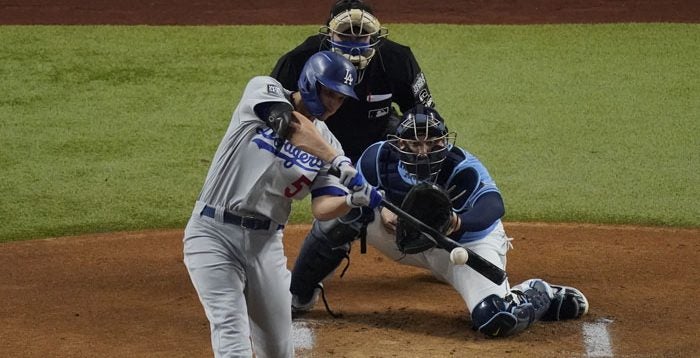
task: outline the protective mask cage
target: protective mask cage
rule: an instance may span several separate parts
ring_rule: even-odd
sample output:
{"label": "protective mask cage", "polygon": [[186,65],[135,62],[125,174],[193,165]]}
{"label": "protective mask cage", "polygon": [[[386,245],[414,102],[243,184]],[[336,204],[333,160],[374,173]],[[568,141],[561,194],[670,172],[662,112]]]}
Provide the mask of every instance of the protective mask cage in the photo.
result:
{"label": "protective mask cage", "polygon": [[417,113],[406,113],[404,119],[397,129],[396,135],[388,135],[388,141],[398,153],[401,166],[405,169],[408,174],[420,181],[435,181],[440,171],[449,151],[456,140],[456,133],[448,131],[442,119],[432,110],[423,108]]}
{"label": "protective mask cage", "polygon": [[[388,35],[388,30],[382,27],[376,17],[366,10],[358,9],[350,9],[341,12],[329,20],[328,25],[321,28],[319,32],[326,36],[332,51],[336,52],[344,56],[354,64],[358,70],[364,70],[376,53],[375,47]],[[356,39],[369,36],[369,42],[361,41]],[[353,40],[338,40],[333,38],[335,37],[340,39],[351,37]]]}
{"label": "protective mask cage", "polygon": [[456,139],[456,133],[449,133],[440,137],[430,137],[427,141],[437,143],[434,145],[424,145],[430,149],[423,152],[414,152],[408,148],[415,148],[426,141],[422,140],[403,139],[390,134],[388,142],[399,155],[399,161],[402,168],[417,181],[428,181],[435,182],[449,151],[452,147]]}

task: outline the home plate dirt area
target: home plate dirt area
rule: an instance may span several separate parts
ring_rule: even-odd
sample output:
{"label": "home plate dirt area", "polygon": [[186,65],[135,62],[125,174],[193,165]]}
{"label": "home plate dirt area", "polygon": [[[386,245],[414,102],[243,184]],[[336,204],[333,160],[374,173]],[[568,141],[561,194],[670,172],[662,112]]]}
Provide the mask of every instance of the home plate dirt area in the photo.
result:
{"label": "home plate dirt area", "polygon": [[[343,316],[336,319],[327,314],[322,303],[295,324],[295,339],[298,356],[378,357],[509,356],[588,356],[691,357],[700,352],[700,314],[696,308],[700,230],[638,227],[505,222],[506,230],[514,240],[508,263],[509,281],[515,284],[533,276],[579,288],[590,299],[590,313],[578,321],[537,323],[521,334],[507,339],[488,339],[470,329],[470,320],[462,299],[450,287],[435,280],[426,272],[389,261],[369,246],[367,254],[361,254],[357,243],[350,256],[350,267],[342,279],[337,275],[325,286],[330,307]],[[16,242],[0,244],[0,297],[4,298],[0,310],[0,357],[211,357],[208,324],[182,261],[182,230],[114,233]],[[285,229],[285,249],[291,266],[309,225],[292,225]]]}

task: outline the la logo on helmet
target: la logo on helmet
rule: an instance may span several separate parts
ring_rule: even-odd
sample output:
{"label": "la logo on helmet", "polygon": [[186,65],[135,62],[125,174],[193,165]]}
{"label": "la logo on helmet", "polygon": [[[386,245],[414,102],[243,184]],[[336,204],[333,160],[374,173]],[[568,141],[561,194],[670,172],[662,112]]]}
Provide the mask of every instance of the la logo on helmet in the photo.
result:
{"label": "la logo on helmet", "polygon": [[351,74],[349,69],[345,69],[346,73],[344,79],[344,83],[350,86],[352,86],[352,84],[354,80],[352,75]]}

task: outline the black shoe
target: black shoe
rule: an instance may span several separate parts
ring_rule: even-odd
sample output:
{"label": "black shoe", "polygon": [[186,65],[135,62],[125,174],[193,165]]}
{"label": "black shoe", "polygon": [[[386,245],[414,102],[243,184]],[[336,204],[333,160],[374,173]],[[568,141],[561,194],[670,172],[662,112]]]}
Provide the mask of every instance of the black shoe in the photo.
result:
{"label": "black shoe", "polygon": [[292,313],[295,315],[299,315],[310,311],[315,305],[322,291],[323,287],[322,283],[319,283],[313,291],[311,296],[305,299],[293,294],[292,297]]}

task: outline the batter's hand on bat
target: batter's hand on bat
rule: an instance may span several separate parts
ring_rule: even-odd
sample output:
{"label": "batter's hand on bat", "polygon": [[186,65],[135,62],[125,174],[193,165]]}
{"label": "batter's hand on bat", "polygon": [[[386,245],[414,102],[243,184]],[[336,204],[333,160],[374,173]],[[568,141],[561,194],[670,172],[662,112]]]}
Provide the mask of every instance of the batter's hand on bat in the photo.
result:
{"label": "batter's hand on bat", "polygon": [[333,159],[336,155],[336,151],[322,136],[312,121],[297,111],[292,111],[293,119],[289,124],[290,132],[288,140],[296,147],[327,162]]}
{"label": "batter's hand on bat", "polygon": [[381,191],[365,182],[365,185],[359,190],[346,195],[346,204],[350,207],[356,208],[359,207],[368,207],[374,209],[378,207],[381,203],[383,198],[383,194]]}
{"label": "batter's hand on bat", "polygon": [[363,188],[366,182],[363,176],[353,167],[350,159],[345,156],[339,155],[334,158],[331,162],[331,167],[335,169],[339,172],[339,178],[341,183],[353,192],[355,192]]}

